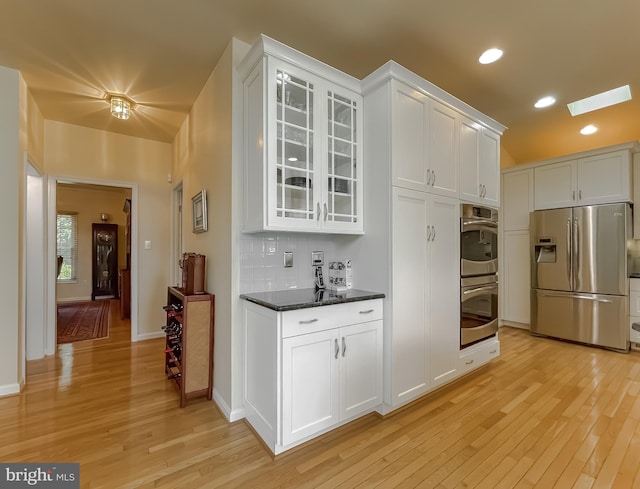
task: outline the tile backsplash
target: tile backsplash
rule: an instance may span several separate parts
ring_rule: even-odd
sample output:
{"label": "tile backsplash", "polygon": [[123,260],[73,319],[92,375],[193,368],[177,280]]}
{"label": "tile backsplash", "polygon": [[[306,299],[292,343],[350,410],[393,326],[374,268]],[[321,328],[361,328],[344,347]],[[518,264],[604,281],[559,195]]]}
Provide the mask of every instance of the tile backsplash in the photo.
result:
{"label": "tile backsplash", "polygon": [[[255,234],[242,234],[240,245],[240,264],[241,268],[240,287],[240,293],[259,292],[292,288],[309,288],[314,286],[314,272],[311,262],[311,251],[324,251],[325,263],[323,271],[326,278],[328,272],[327,267],[328,259],[335,256],[340,256],[341,236],[299,233],[257,233]],[[284,268],[284,252],[293,252],[293,267]]]}

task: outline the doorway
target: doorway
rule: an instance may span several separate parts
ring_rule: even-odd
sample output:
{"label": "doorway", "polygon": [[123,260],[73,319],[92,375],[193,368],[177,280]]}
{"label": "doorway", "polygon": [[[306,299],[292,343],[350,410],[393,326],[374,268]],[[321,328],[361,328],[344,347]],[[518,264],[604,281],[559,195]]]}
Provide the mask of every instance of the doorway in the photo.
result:
{"label": "doorway", "polygon": [[[91,299],[92,267],[90,252],[91,233],[90,229],[93,222],[101,222],[106,219],[118,222],[119,234],[126,246],[119,248],[119,268],[129,265],[130,289],[131,341],[136,341],[138,337],[138,326],[137,313],[138,309],[137,268],[138,258],[137,237],[138,195],[137,184],[52,177],[49,181],[48,244],[49,269],[48,294],[47,354],[53,354],[56,350],[56,316],[58,299],[71,300]],[[58,211],[78,212],[79,224],[83,226],[82,233],[78,231],[78,239],[84,239],[83,253],[78,252],[77,274],[65,284],[64,294],[58,287],[62,287],[57,278],[57,256],[56,223]],[[73,203],[79,201],[84,204],[77,206]],[[92,199],[86,196],[93,194],[96,198]],[[130,243],[128,250],[125,243]],[[70,197],[69,193],[77,195]],[[109,197],[102,199],[98,196]],[[61,196],[65,196],[61,203]],[[106,200],[111,201],[108,205]]]}

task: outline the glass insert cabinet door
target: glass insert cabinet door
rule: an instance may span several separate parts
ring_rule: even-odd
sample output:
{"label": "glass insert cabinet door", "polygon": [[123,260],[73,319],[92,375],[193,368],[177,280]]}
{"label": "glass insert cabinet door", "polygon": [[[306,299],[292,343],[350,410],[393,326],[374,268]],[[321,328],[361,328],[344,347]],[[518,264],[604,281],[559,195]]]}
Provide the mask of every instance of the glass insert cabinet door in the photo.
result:
{"label": "glass insert cabinet door", "polygon": [[314,158],[314,141],[315,133],[313,108],[314,104],[315,88],[314,84],[281,69],[276,69],[276,95],[277,99],[276,110],[276,178],[277,182],[276,193],[276,217],[306,221],[310,224],[318,216],[317,199],[314,200],[314,187],[319,187],[320,183],[315,176],[320,173]]}
{"label": "glass insert cabinet door", "polygon": [[329,222],[358,223],[358,203],[357,199],[358,185],[357,160],[358,146],[356,122],[357,118],[357,102],[329,90],[327,97],[328,109],[328,157],[327,180],[328,190],[324,213],[324,219]]}

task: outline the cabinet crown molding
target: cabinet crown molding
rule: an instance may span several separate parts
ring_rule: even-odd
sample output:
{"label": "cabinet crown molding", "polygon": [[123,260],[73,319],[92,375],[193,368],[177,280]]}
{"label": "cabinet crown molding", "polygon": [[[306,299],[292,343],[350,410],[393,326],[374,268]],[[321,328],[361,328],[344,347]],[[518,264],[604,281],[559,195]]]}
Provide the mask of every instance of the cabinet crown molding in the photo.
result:
{"label": "cabinet crown molding", "polygon": [[266,55],[272,56],[319,76],[330,79],[335,83],[349,90],[361,94],[361,81],[358,79],[284,44],[265,35],[261,34],[258,39],[253,45],[239,66],[238,70],[243,80],[245,79],[260,60]]}
{"label": "cabinet crown molding", "polygon": [[546,165],[550,164],[559,163],[571,160],[595,156],[601,155],[623,150],[629,150],[631,154],[640,153],[640,141],[631,141],[624,143],[598,148],[560,156],[554,158],[516,164],[516,165],[501,169],[501,173],[508,173]]}
{"label": "cabinet crown molding", "polygon": [[372,73],[362,80],[362,93],[366,94],[377,87],[392,79],[398,80],[409,85],[430,98],[435,99],[448,106],[452,109],[474,120],[483,126],[501,135],[508,128],[469,105],[396,62],[392,60],[390,60]]}

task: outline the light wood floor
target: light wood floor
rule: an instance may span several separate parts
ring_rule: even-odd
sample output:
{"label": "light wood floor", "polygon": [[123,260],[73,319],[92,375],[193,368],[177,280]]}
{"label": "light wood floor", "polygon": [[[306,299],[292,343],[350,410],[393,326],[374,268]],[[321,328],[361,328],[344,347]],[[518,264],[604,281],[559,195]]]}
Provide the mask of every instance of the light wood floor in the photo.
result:
{"label": "light wood floor", "polygon": [[535,337],[515,328],[501,328],[502,354],[488,366],[403,411],[384,419],[370,415],[274,461],[244,422],[228,423],[209,400],[195,401],[180,410],[176,389],[164,376],[162,339],[129,344],[129,324],[119,321],[115,306],[110,338],[60,347],[55,357],[29,363],[27,387],[21,396],[0,399],[0,460],[4,462],[80,462],[82,488],[300,488],[510,488],[619,488],[640,486],[640,353],[627,355]]}

